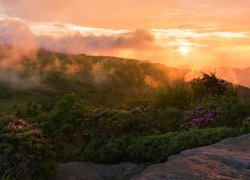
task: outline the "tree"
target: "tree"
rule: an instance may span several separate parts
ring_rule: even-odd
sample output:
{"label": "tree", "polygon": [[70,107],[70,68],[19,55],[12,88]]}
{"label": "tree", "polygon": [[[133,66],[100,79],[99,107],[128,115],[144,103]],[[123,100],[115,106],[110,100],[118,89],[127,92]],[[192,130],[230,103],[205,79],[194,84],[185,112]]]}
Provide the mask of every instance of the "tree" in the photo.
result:
{"label": "tree", "polygon": [[213,97],[226,95],[230,93],[228,92],[231,92],[230,95],[233,95],[233,86],[230,86],[230,84],[222,79],[218,78],[214,73],[206,74],[208,73],[202,73],[202,77],[197,78],[190,81],[190,83],[194,99],[201,99],[206,96],[213,96]]}
{"label": "tree", "polygon": [[204,84],[206,91],[207,94],[211,94],[213,96],[221,95],[225,94],[225,93],[227,90],[228,83],[224,80],[217,77],[216,77],[215,73],[211,73],[209,74],[203,73],[202,78],[201,78]]}

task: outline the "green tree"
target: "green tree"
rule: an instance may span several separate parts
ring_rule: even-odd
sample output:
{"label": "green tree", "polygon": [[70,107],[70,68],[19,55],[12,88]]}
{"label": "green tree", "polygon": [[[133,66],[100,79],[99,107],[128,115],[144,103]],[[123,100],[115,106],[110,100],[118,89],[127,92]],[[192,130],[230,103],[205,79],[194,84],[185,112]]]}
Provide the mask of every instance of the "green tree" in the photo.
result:
{"label": "green tree", "polygon": [[221,95],[225,94],[225,93],[227,90],[227,88],[229,84],[225,81],[224,80],[217,77],[216,77],[215,73],[209,73],[211,74],[203,73],[202,78],[201,78],[204,84],[206,91],[207,94],[211,94],[213,96]]}

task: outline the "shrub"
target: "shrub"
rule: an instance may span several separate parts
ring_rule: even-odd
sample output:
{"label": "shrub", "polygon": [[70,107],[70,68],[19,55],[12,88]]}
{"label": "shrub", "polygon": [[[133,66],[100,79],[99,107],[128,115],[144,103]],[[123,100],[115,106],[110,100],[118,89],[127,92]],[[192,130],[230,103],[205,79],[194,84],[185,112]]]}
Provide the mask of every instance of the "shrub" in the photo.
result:
{"label": "shrub", "polygon": [[162,135],[157,135],[141,137],[124,136],[124,137],[102,141],[98,141],[98,143],[90,143],[81,155],[81,159],[85,161],[91,161],[103,163],[133,162],[139,163],[142,162],[150,162],[155,163],[162,162],[166,161],[169,156],[179,153],[184,150],[194,148],[211,144],[215,143],[225,138],[236,136],[242,132],[238,129],[228,128],[209,128],[207,129],[201,129],[199,130],[195,129],[188,131],[176,132],[172,132]]}
{"label": "shrub", "polygon": [[135,135],[143,135],[152,134],[157,131],[156,126],[156,118],[158,113],[155,109],[151,109],[143,107],[138,107],[131,110],[119,110],[101,109],[97,109],[87,115],[85,119],[82,122],[82,127],[87,135],[91,136],[91,138],[96,137],[104,139],[113,138],[122,136],[126,134]]}
{"label": "shrub", "polygon": [[226,118],[230,120],[231,121],[237,121],[234,123],[241,123],[241,121],[245,118],[249,117],[250,115],[250,101],[244,101],[246,102],[241,102],[235,103],[228,107],[227,110],[226,115],[225,113]]}
{"label": "shrub", "polygon": [[242,132],[245,133],[250,133],[250,117],[246,118],[243,122],[242,127]]}
{"label": "shrub", "polygon": [[140,106],[144,106],[144,107],[149,105],[149,100],[147,99],[141,99],[135,98],[137,99],[133,98],[128,98],[124,100],[121,105],[117,106],[118,108],[123,109],[127,109],[127,110],[135,108]]}
{"label": "shrub", "polygon": [[184,111],[177,108],[169,107],[166,108],[162,110],[158,110],[158,113],[156,117],[155,118],[157,122],[157,128],[160,132],[164,133],[172,131],[176,131],[179,130],[180,125],[183,123],[184,119]]}
{"label": "shrub", "polygon": [[18,120],[12,118],[10,119],[0,120],[0,176],[7,179],[18,179],[37,178],[41,177],[46,178],[53,174],[55,168],[54,153],[52,150],[52,147],[44,137],[41,130],[26,122],[20,119]]}
{"label": "shrub", "polygon": [[88,114],[82,122],[82,127],[86,135],[91,138],[96,137],[104,139],[120,137],[126,135],[136,135],[134,136],[143,135],[148,135],[165,133],[171,131],[178,130],[180,125],[182,122],[184,114],[182,110],[175,108],[170,107],[163,109],[158,109],[147,107],[138,107],[128,110],[119,110],[101,109],[97,109]]}
{"label": "shrub", "polygon": [[222,96],[218,97],[208,97],[203,99],[199,104],[200,105],[212,111],[218,112],[221,116],[220,126],[221,125],[231,127],[238,127],[240,126],[243,119],[249,116],[250,116],[250,101],[240,101],[239,98],[232,96]]}
{"label": "shrub", "polygon": [[214,128],[212,129],[194,130],[181,132],[169,133],[164,135],[156,136],[150,136],[143,138],[138,138],[135,143],[131,144],[128,149],[129,156],[131,160],[133,159],[137,162],[162,162],[166,161],[169,156],[180,153],[181,151],[211,144],[215,143],[225,138],[235,136],[239,133],[236,129],[224,128]]}
{"label": "shrub", "polygon": [[184,82],[176,82],[171,85],[167,85],[162,87],[157,90],[152,100],[153,106],[164,109],[164,108],[169,107],[173,107],[181,109],[185,109],[190,106],[189,105],[191,101],[191,95],[189,90]]}
{"label": "shrub", "polygon": [[192,80],[191,79],[190,84],[192,96],[192,100],[195,101],[200,100],[204,97],[206,96],[206,90],[205,85],[202,79],[200,78],[196,78]]}
{"label": "shrub", "polygon": [[85,115],[88,111],[90,107],[89,103],[83,100],[79,99],[73,94],[66,94],[57,104],[53,110],[49,112],[45,112],[37,117],[34,121],[38,123],[43,130],[46,136],[51,139],[56,151],[57,151],[60,158],[64,160],[74,156],[74,154],[78,152],[79,148],[83,147],[85,143],[81,127],[81,121]]}
{"label": "shrub", "polygon": [[186,114],[186,118],[185,118],[187,122],[183,124],[182,125],[181,127],[185,129],[188,129],[192,127],[195,128],[199,129],[200,128],[212,127],[212,126],[216,125],[216,123],[220,120],[220,116],[218,112],[211,110],[209,110],[205,108],[202,106],[197,106],[194,110],[188,111]]}
{"label": "shrub", "polygon": [[241,125],[241,121],[239,117],[237,117],[237,112],[235,115],[235,110],[232,108],[236,105],[240,103],[240,101],[238,97],[232,96],[217,96],[215,97],[211,96],[207,96],[207,97],[202,99],[198,104],[197,106],[201,106],[211,111],[215,112],[215,113],[220,115],[219,121],[217,121],[217,125],[231,127],[238,127]]}

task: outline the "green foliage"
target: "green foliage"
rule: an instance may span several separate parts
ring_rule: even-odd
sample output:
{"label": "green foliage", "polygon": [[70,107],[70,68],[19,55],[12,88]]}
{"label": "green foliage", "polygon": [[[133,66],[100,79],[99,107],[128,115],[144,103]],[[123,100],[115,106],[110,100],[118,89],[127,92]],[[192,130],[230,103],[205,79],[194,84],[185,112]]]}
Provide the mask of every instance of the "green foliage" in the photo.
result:
{"label": "green foliage", "polygon": [[72,153],[67,153],[70,151],[74,154],[77,150],[76,146],[83,146],[85,142],[82,134],[81,127],[81,120],[87,112],[91,106],[88,102],[80,99],[73,94],[67,94],[60,100],[52,111],[45,112],[33,120],[38,123],[40,127],[44,130],[45,135],[49,137],[52,141],[54,145],[57,152],[60,152],[59,156],[63,158],[67,158]]}
{"label": "green foliage", "polygon": [[39,115],[40,111],[39,106],[36,104],[34,104],[30,102],[28,102],[26,111],[26,115],[30,117],[34,117],[38,115]]}
{"label": "green foliage", "polygon": [[214,73],[210,73],[210,74],[203,73],[202,77],[197,78],[190,81],[191,91],[192,93],[193,101],[200,100],[203,98],[211,97],[218,97],[223,96],[236,97],[237,95],[237,89],[231,84],[217,77],[216,76]]}
{"label": "green foliage", "polygon": [[206,94],[211,94],[213,96],[222,95],[226,92],[228,83],[225,81],[217,77],[216,76],[214,73],[210,73],[210,74],[203,73],[203,74],[202,78],[201,78],[204,84],[206,92]]}
{"label": "green foliage", "polygon": [[166,107],[165,109],[159,110],[158,109],[158,114],[154,117],[157,122],[157,124],[156,129],[158,130],[162,133],[170,132],[171,131],[175,131],[179,130],[180,125],[184,122],[184,111],[180,109],[172,107]]}
{"label": "green foliage", "polygon": [[[218,141],[225,137],[234,136],[236,130],[228,128],[214,129],[205,129],[201,131],[192,130],[187,132],[179,132],[181,124],[185,122],[184,115],[185,111],[192,109],[197,106],[203,106],[205,111],[198,116],[192,119],[192,124],[201,119],[205,121],[208,117],[212,122],[216,117],[216,123],[210,124],[202,123],[202,128],[222,126],[235,127],[240,127],[242,118],[248,117],[248,106],[247,102],[242,102],[233,92],[226,83],[211,74],[195,80],[189,83],[179,82],[160,88],[152,99],[142,100],[133,99],[124,102],[121,109],[101,108],[90,106],[88,102],[84,101],[73,94],[67,94],[55,105],[53,109],[40,114],[35,120],[44,131],[47,136],[51,139],[59,156],[60,161],[77,160],[80,153],[83,149],[82,158],[86,160],[108,163],[113,163],[122,161],[155,162],[163,161],[168,156],[187,148],[191,148],[209,144]],[[105,68],[111,68],[113,64],[105,64]],[[164,135],[167,131],[172,133]],[[195,135],[199,133],[200,139]],[[143,153],[143,156],[138,155]],[[215,137],[209,137],[210,135]],[[184,138],[189,137],[189,139]]]}
{"label": "green foliage", "polygon": [[206,92],[206,88],[203,80],[201,79],[203,78],[197,78],[192,80],[191,79],[190,83],[192,98],[193,101],[201,100],[203,98],[207,95]]}
{"label": "green foliage", "polygon": [[102,163],[134,162],[138,163],[141,162],[151,162],[155,163],[162,162],[166,161],[168,157],[172,155],[177,154],[184,150],[207,145],[215,143],[225,138],[236,136],[242,132],[238,129],[226,128],[211,128],[213,129],[192,130],[188,131],[176,132],[171,132],[163,135],[159,135],[139,137],[135,137],[127,136],[116,139],[112,139],[102,142],[102,144],[99,140],[96,144],[95,142],[89,144],[82,154],[82,160],[87,161],[92,161]]}
{"label": "green foliage", "polygon": [[7,99],[11,97],[11,93],[8,87],[5,85],[0,84],[0,99]]}
{"label": "green foliage", "polygon": [[145,98],[145,99],[129,98],[128,98],[124,100],[121,105],[119,105],[115,108],[130,110],[128,109],[132,109],[138,107],[146,107],[150,104],[150,100]]}
{"label": "green foliage", "polygon": [[242,102],[235,103],[229,106],[227,111],[226,118],[226,119],[230,119],[231,121],[235,121],[240,122],[245,118],[250,116],[250,101],[240,101]]}
{"label": "green foliage", "polygon": [[221,120],[219,125],[224,126],[232,126],[230,127],[240,126],[243,119],[249,116],[250,116],[250,102],[248,101],[240,101],[240,99],[234,96],[223,96],[215,97],[209,96],[211,97],[203,98],[198,104],[202,106],[203,106],[212,111],[215,111],[219,113],[221,117]]}
{"label": "green foliage", "polygon": [[[2,88],[0,84],[0,97],[8,98],[8,106],[4,103],[5,109],[12,112],[12,108],[15,104],[19,107],[23,107],[23,104],[27,104],[29,101],[36,104],[39,101],[44,98],[52,99],[55,97],[61,97],[65,94],[69,93],[73,93],[80,97],[89,100],[92,104],[110,107],[122,103],[125,99],[130,98],[132,99],[137,98],[143,99],[148,97],[156,87],[146,81],[149,79],[156,84],[162,84],[170,80],[169,76],[176,71],[165,66],[129,59],[125,59],[113,57],[79,55],[65,55],[65,54],[49,52],[45,50],[38,50],[36,60],[30,58],[24,57],[21,60],[19,65],[21,70],[16,70],[11,68],[7,69],[3,67],[0,67],[0,74],[4,74],[8,77],[16,77],[19,81],[11,81],[11,90],[4,83]],[[37,78],[36,84],[30,82],[30,80],[34,80],[34,78]],[[184,72],[180,70],[180,77],[184,77]],[[23,113],[27,112],[22,109],[18,109]],[[19,94],[22,94],[22,98],[19,100]]]}
{"label": "green foliage", "polygon": [[85,135],[89,135],[86,133],[92,132],[90,137],[96,137],[105,139],[114,137],[118,137],[127,134],[131,134],[135,135],[142,134],[148,134],[155,133],[155,127],[156,121],[153,117],[157,115],[157,112],[143,107],[139,107],[131,110],[116,110],[102,109],[98,109],[87,115],[85,119],[82,122],[82,126],[85,131]]}
{"label": "green foliage", "polygon": [[[229,127],[240,127],[243,119],[249,116],[249,102],[240,100],[235,93],[235,88],[231,85],[211,74],[206,74],[189,82],[177,81],[170,83],[168,76],[172,70],[163,66],[131,60],[108,57],[98,57],[82,55],[68,56],[63,54],[40,51],[38,55],[38,60],[34,62],[28,60],[24,62],[25,72],[20,72],[20,77],[25,78],[34,73],[40,76],[42,85],[40,89],[19,90],[9,91],[13,95],[8,100],[2,99],[0,105],[3,111],[7,110],[21,117],[28,117],[41,128],[46,136],[51,140],[58,155],[58,161],[77,161],[81,153],[82,160],[110,163],[127,161],[140,162],[163,162],[169,156],[185,149],[211,144],[224,138],[233,136],[243,132],[248,132],[248,123],[244,121],[244,127],[241,132],[237,129],[223,128],[208,129],[208,127],[224,126]],[[220,115],[219,123],[215,124],[202,123],[202,130],[178,131],[185,120],[184,113],[193,109],[197,106],[203,106],[205,111],[194,118],[204,119],[208,117],[213,120],[215,116],[209,116],[210,112]],[[93,106],[82,98],[90,100],[89,101],[97,106]],[[180,73],[180,79],[184,75]],[[10,89],[4,89],[4,93]]]}
{"label": "green foliage", "polygon": [[217,112],[213,110],[208,109],[202,106],[197,106],[196,108],[186,112],[185,119],[186,122],[183,124],[181,126],[182,129],[186,129],[195,128],[199,129],[202,128],[215,127],[221,125],[221,115]]}
{"label": "green foliage", "polygon": [[164,133],[171,131],[178,130],[180,125],[182,122],[184,116],[182,111],[176,108],[167,108],[163,110],[147,107],[138,107],[128,110],[117,110],[101,109],[97,109],[93,111],[86,116],[82,122],[82,126],[84,130],[85,136],[92,138],[96,137],[104,139],[118,137],[125,135],[144,135]]}
{"label": "green foliage", "polygon": [[45,50],[38,52],[38,57],[37,66],[41,68],[37,71],[42,77],[44,84],[51,88],[56,90],[56,95],[72,92],[85,99],[87,99],[94,104],[99,105],[111,106],[116,105],[122,102],[127,98],[145,98],[155,89],[144,80],[148,77],[155,82],[161,84],[164,82],[169,80],[167,71],[171,72],[167,67],[161,68],[153,64],[129,59],[122,59],[113,57],[93,56],[80,55],[68,56],[63,54],[46,52]]}
{"label": "green foliage", "polygon": [[44,137],[41,130],[20,119],[19,120],[13,119],[15,118],[5,119],[1,118],[0,123],[0,177],[7,179],[12,179],[47,178],[53,174],[55,169],[55,155],[53,151],[52,152],[52,147]]}
{"label": "green foliage", "polygon": [[180,81],[181,82],[176,82],[170,85],[166,85],[158,89],[153,99],[153,106],[155,106],[159,108],[173,107],[177,108],[184,109],[188,108],[191,101],[190,94],[190,93],[185,83]]}
{"label": "green foliage", "polygon": [[243,133],[250,133],[250,117],[247,118],[243,121],[242,130]]}

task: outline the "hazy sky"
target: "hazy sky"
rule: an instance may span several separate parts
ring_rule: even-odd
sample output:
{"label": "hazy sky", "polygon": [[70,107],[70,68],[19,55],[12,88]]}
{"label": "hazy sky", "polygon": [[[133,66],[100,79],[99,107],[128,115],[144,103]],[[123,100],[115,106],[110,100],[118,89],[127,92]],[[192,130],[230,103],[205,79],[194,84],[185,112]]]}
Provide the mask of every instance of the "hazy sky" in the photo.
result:
{"label": "hazy sky", "polygon": [[242,67],[250,67],[250,0],[142,0],[27,0],[0,0],[0,43],[5,43],[9,42],[18,44],[24,47],[23,43],[30,47],[40,48],[41,47],[56,51],[61,51],[69,53],[84,53],[98,55],[109,55],[150,60],[156,62],[160,62],[172,66],[195,68],[226,66]]}

